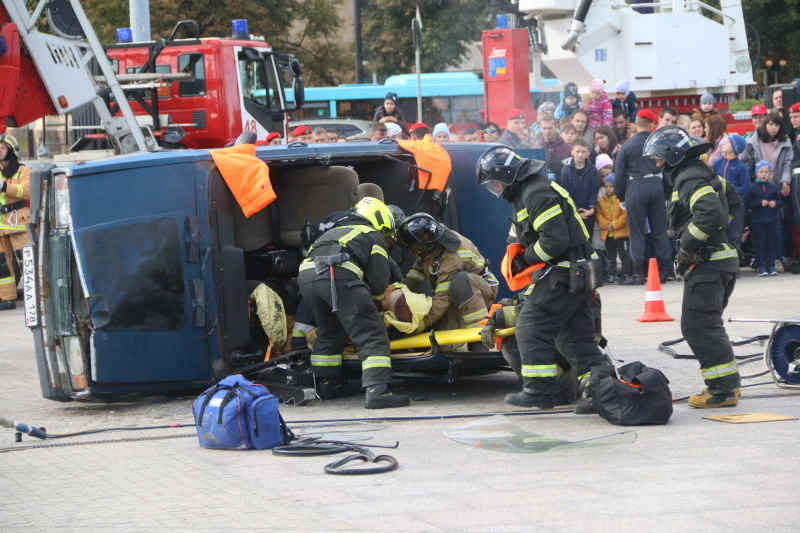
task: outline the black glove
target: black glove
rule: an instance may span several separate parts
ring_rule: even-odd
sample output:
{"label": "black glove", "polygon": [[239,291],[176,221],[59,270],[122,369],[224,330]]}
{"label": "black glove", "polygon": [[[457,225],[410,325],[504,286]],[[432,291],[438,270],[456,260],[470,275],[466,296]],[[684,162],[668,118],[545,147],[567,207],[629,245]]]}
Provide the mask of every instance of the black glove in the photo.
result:
{"label": "black glove", "polygon": [[489,349],[495,349],[495,340],[493,334],[496,328],[495,322],[493,317],[488,319],[486,325],[482,329],[480,333],[482,343]]}
{"label": "black glove", "polygon": [[685,268],[689,268],[693,266],[702,262],[703,260],[699,251],[689,251],[684,248],[680,248],[677,253],[675,260],[677,264]]}
{"label": "black glove", "polygon": [[511,269],[512,275],[516,276],[518,274],[528,267],[529,263],[525,260],[523,252],[513,258],[511,265]]}

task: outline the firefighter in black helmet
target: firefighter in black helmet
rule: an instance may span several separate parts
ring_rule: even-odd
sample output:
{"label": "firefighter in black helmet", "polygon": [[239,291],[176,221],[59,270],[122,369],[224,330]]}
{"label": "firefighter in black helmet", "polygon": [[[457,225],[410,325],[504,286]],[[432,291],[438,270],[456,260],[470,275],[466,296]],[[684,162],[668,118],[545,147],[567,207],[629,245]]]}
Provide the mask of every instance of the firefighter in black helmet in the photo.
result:
{"label": "firefighter in black helmet", "polygon": [[393,236],[395,226],[394,219],[388,207],[378,199],[367,197],[359,201],[350,213],[336,221],[333,226],[316,240],[309,251],[310,257],[301,263],[298,282],[304,301],[314,316],[317,324],[317,334],[311,354],[311,361],[317,384],[317,393],[323,400],[354,395],[355,392],[342,375],[342,360],[346,335],[356,347],[362,367],[362,384],[366,390],[365,408],[383,408],[407,406],[411,403],[407,396],[392,393],[389,387],[392,371],[388,334],[378,310],[390,277],[386,238]]}
{"label": "firefighter in black helmet", "polygon": [[[399,227],[395,236],[396,245],[411,250],[416,257],[416,261],[402,282],[414,291],[423,281],[428,281],[433,292],[433,300],[431,310],[420,323],[419,331],[432,327],[443,330],[477,327],[480,321],[484,319],[498,292],[498,282],[490,270],[487,262],[478,249],[470,240],[440,224],[430,214],[418,213],[409,216]],[[470,347],[484,351],[479,342]]]}
{"label": "firefighter in black helmet", "polygon": [[[549,409],[559,402],[558,367],[556,360],[556,337],[560,340],[559,349],[574,367],[579,379],[587,381],[592,366],[607,364],[595,339],[592,300],[597,283],[597,255],[589,243],[589,236],[574,204],[565,190],[546,176],[545,162],[523,158],[507,147],[495,146],[482,155],[477,166],[477,181],[496,196],[501,197],[515,206],[513,220],[518,241],[525,251],[512,259],[512,272],[520,272],[531,264],[546,263],[545,267],[538,270],[539,277],[520,311],[516,324],[516,335],[520,350],[523,391],[505,396],[505,401],[511,405]],[[570,283],[570,271],[580,271],[585,283]],[[575,412],[590,412],[590,403],[584,400]]]}
{"label": "firefighter in black helmet", "polygon": [[738,252],[727,240],[726,229],[733,212],[741,206],[741,200],[737,191],[708,167],[699,157],[711,149],[712,144],[695,142],[680,126],[666,126],[655,131],[648,138],[644,147],[644,155],[653,158],[672,184],[672,193],[668,209],[671,235],[678,240],[677,263],[688,271],[685,279],[681,321],[682,334],[700,363],[702,375],[708,387],[701,394],[689,397],[689,405],[698,408],[728,407],[738,405],[740,378],[732,347],[723,324],[722,314],[733,291],[739,266]]}

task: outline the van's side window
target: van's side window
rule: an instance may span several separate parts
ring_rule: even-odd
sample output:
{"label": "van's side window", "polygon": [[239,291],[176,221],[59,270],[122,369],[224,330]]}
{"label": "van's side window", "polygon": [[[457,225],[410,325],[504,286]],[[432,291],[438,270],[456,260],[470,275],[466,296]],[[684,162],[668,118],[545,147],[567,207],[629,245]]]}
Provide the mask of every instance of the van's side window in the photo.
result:
{"label": "van's side window", "polygon": [[179,96],[183,97],[198,96],[202,96],[206,94],[206,82],[203,53],[191,53],[189,54],[181,54],[178,58],[178,71],[182,73],[191,73],[195,76],[193,81],[184,81],[178,83],[179,89]]}

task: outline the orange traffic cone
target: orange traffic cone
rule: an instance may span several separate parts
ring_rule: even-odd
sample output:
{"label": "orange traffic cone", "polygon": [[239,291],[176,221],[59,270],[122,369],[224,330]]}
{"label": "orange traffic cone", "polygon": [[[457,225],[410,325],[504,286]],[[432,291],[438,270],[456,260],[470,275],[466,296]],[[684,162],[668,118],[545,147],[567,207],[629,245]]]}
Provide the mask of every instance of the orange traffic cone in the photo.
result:
{"label": "orange traffic cone", "polygon": [[646,290],[645,311],[636,321],[643,322],[673,321],[674,319],[667,314],[665,310],[658,270],[657,261],[655,258],[651,258],[649,263],[648,276]]}

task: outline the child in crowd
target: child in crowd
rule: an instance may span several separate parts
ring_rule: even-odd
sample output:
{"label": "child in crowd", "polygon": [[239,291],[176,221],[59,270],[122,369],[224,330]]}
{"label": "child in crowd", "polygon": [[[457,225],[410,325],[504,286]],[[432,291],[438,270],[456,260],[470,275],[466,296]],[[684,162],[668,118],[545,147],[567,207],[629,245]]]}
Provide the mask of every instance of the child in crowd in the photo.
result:
{"label": "child in crowd", "polygon": [[615,89],[615,99],[611,102],[614,109],[619,108],[624,109],[628,115],[632,123],[635,122],[635,118],[638,111],[638,108],[636,96],[630,89],[630,84],[628,80],[622,79],[617,82]]}
{"label": "child in crowd", "polygon": [[379,122],[388,123],[390,122],[398,124],[402,130],[406,130],[406,124],[403,111],[398,104],[399,102],[397,94],[392,92],[388,92],[385,97],[383,105],[377,108],[374,115],[373,122]]}
{"label": "child in crowd", "polygon": [[581,99],[579,94],[577,84],[570,82],[564,86],[564,97],[562,102],[557,107],[554,113],[556,120],[560,122],[563,118],[571,116],[574,112],[580,108],[581,104]]}
{"label": "child in crowd", "polygon": [[756,180],[752,186],[745,205],[751,212],[751,221],[750,225],[755,253],[755,265],[759,272],[758,276],[776,275],[778,274],[772,261],[776,254],[776,242],[778,234],[778,225],[780,221],[780,208],[782,204],[782,198],[776,186],[770,180],[773,165],[763,160],[756,163]]}
{"label": "child in crowd", "polygon": [[569,122],[561,127],[561,137],[563,141],[571,147],[574,141],[578,136],[578,132],[574,125],[570,122]]}
{"label": "child in crowd", "polygon": [[604,81],[601,79],[594,79],[590,85],[590,91],[588,99],[583,103],[582,108],[588,113],[588,123],[587,128],[593,130],[603,124],[611,125],[613,120],[612,106],[605,91]]}
{"label": "child in crowd", "polygon": [[[597,221],[601,231],[601,239],[605,242],[608,275],[606,283],[626,282],[632,274],[632,264],[629,253],[629,232],[627,222],[627,212],[621,208],[620,203],[614,192],[614,183],[615,179],[613,174],[609,174],[603,178],[605,193],[598,201],[597,210]],[[616,277],[617,267],[617,256],[619,256],[622,268],[620,279]]]}
{"label": "child in crowd", "polygon": [[[721,158],[714,162],[711,168],[735,188],[744,202],[751,189],[749,170],[746,164],[737,157],[746,149],[746,140],[738,134],[730,134],[722,143]],[[744,209],[738,209],[735,213],[728,226],[727,233],[730,243],[737,247],[741,247],[741,239],[744,227]]]}
{"label": "child in crowd", "polygon": [[450,132],[448,127],[446,123],[439,123],[434,126],[433,133],[433,140],[436,142],[450,142]]}
{"label": "child in crowd", "polygon": [[[604,282],[610,282],[611,277],[607,268],[606,259],[606,250],[599,223],[596,222],[592,236],[592,245],[597,252],[601,260],[602,266],[602,273]],[[605,190],[603,182],[604,178],[613,172],[613,162],[607,154],[600,154],[596,158],[594,163],[599,175],[599,185],[597,197],[598,201],[605,195]]]}
{"label": "child in crowd", "polygon": [[594,165],[588,164],[589,150],[589,144],[583,139],[578,138],[574,141],[571,152],[572,161],[562,169],[561,176],[556,178],[556,182],[567,191],[575,204],[582,219],[589,235],[593,234],[595,217],[595,208],[597,200],[597,192],[599,180],[598,171]]}
{"label": "child in crowd", "polygon": [[699,109],[695,109],[692,115],[692,118],[699,118],[705,122],[706,122],[708,117],[715,114],[719,114],[718,110],[714,108],[715,100],[714,96],[709,93],[706,93],[701,96]]}

